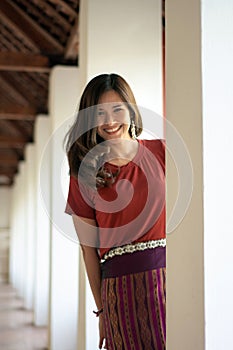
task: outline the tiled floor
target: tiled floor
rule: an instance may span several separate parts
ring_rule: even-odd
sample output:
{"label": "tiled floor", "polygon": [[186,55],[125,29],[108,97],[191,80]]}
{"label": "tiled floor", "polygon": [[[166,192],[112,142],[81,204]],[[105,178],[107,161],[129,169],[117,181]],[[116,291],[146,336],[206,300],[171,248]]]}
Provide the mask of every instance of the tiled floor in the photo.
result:
{"label": "tiled floor", "polygon": [[32,312],[28,311],[23,308],[23,303],[22,299],[18,298],[15,290],[9,285],[0,283],[0,350],[47,350],[47,329],[43,327],[36,327],[32,325],[33,316]]}

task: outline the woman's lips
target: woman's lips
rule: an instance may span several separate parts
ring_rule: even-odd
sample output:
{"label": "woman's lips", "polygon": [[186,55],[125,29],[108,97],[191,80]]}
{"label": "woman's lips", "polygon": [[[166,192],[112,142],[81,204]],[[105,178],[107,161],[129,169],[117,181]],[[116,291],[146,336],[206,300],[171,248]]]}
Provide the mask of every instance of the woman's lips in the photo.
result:
{"label": "woman's lips", "polygon": [[118,125],[120,126],[117,126],[109,128],[106,128],[103,130],[109,134],[114,134],[118,132],[122,126],[123,125]]}

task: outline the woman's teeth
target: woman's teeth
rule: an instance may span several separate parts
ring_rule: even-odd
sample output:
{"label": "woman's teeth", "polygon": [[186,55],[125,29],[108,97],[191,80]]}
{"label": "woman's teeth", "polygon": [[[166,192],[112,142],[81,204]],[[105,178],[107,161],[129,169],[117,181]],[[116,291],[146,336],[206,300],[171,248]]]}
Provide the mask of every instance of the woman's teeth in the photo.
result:
{"label": "woman's teeth", "polygon": [[117,127],[106,129],[104,130],[108,133],[113,133],[119,130],[121,126],[117,126]]}

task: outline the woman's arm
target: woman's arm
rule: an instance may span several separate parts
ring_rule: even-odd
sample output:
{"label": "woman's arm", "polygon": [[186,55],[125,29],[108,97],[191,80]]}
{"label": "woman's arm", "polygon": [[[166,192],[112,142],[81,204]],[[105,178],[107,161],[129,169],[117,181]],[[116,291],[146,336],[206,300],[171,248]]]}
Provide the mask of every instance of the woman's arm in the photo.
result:
{"label": "woman's arm", "polygon": [[[79,238],[82,250],[84,261],[89,282],[96,305],[98,311],[102,309],[101,292],[101,281],[100,260],[97,248],[96,248],[98,240],[98,228],[95,221],[96,220],[75,216],[77,215],[72,215],[73,220],[76,231]],[[103,316],[102,312],[99,316],[99,349],[102,349],[105,337],[105,333],[103,321]],[[107,349],[107,344],[105,341],[105,349]]]}
{"label": "woman's arm", "polygon": [[98,228],[95,221],[96,220],[75,216],[77,215],[72,215],[73,220],[76,231],[79,238],[82,250],[85,265],[88,278],[97,309],[99,310],[102,308],[101,295],[101,279],[100,264],[100,260],[98,252],[96,245],[98,233]]}
{"label": "woman's arm", "polygon": [[97,309],[98,310],[102,309],[101,292],[101,280],[100,265],[98,253],[96,249],[96,248],[81,245],[85,265],[88,278],[89,282],[92,292],[96,305]]}

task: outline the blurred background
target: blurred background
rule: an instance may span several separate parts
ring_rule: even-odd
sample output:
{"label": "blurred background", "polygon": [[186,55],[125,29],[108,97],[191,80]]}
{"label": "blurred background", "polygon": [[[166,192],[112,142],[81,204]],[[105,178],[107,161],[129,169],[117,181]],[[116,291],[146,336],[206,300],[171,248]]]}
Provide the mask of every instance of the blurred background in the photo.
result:
{"label": "blurred background", "polygon": [[[173,148],[167,150],[167,217],[168,224],[179,191],[183,190],[173,153],[176,148],[162,116],[175,127],[186,144],[193,168],[194,178],[191,201],[180,223],[168,234],[167,259],[167,329],[168,335],[167,348],[173,350],[220,350],[233,348],[231,329],[233,321],[232,302],[233,284],[230,278],[233,261],[232,248],[231,202],[232,194],[232,123],[233,107],[232,103],[233,5],[230,0],[199,0],[151,0],[143,1],[135,0],[0,0],[0,237],[0,350],[92,350],[98,347],[98,323],[92,312],[95,306],[85,274],[82,258],[70,217],[64,213],[69,180],[68,166],[62,141],[74,118],[82,91],[88,81],[97,74],[114,72],[123,76],[132,87],[138,104],[145,112],[145,138],[154,133],[158,138],[165,138]],[[182,165],[182,153],[177,161]],[[161,119],[152,118],[156,113]]]}

